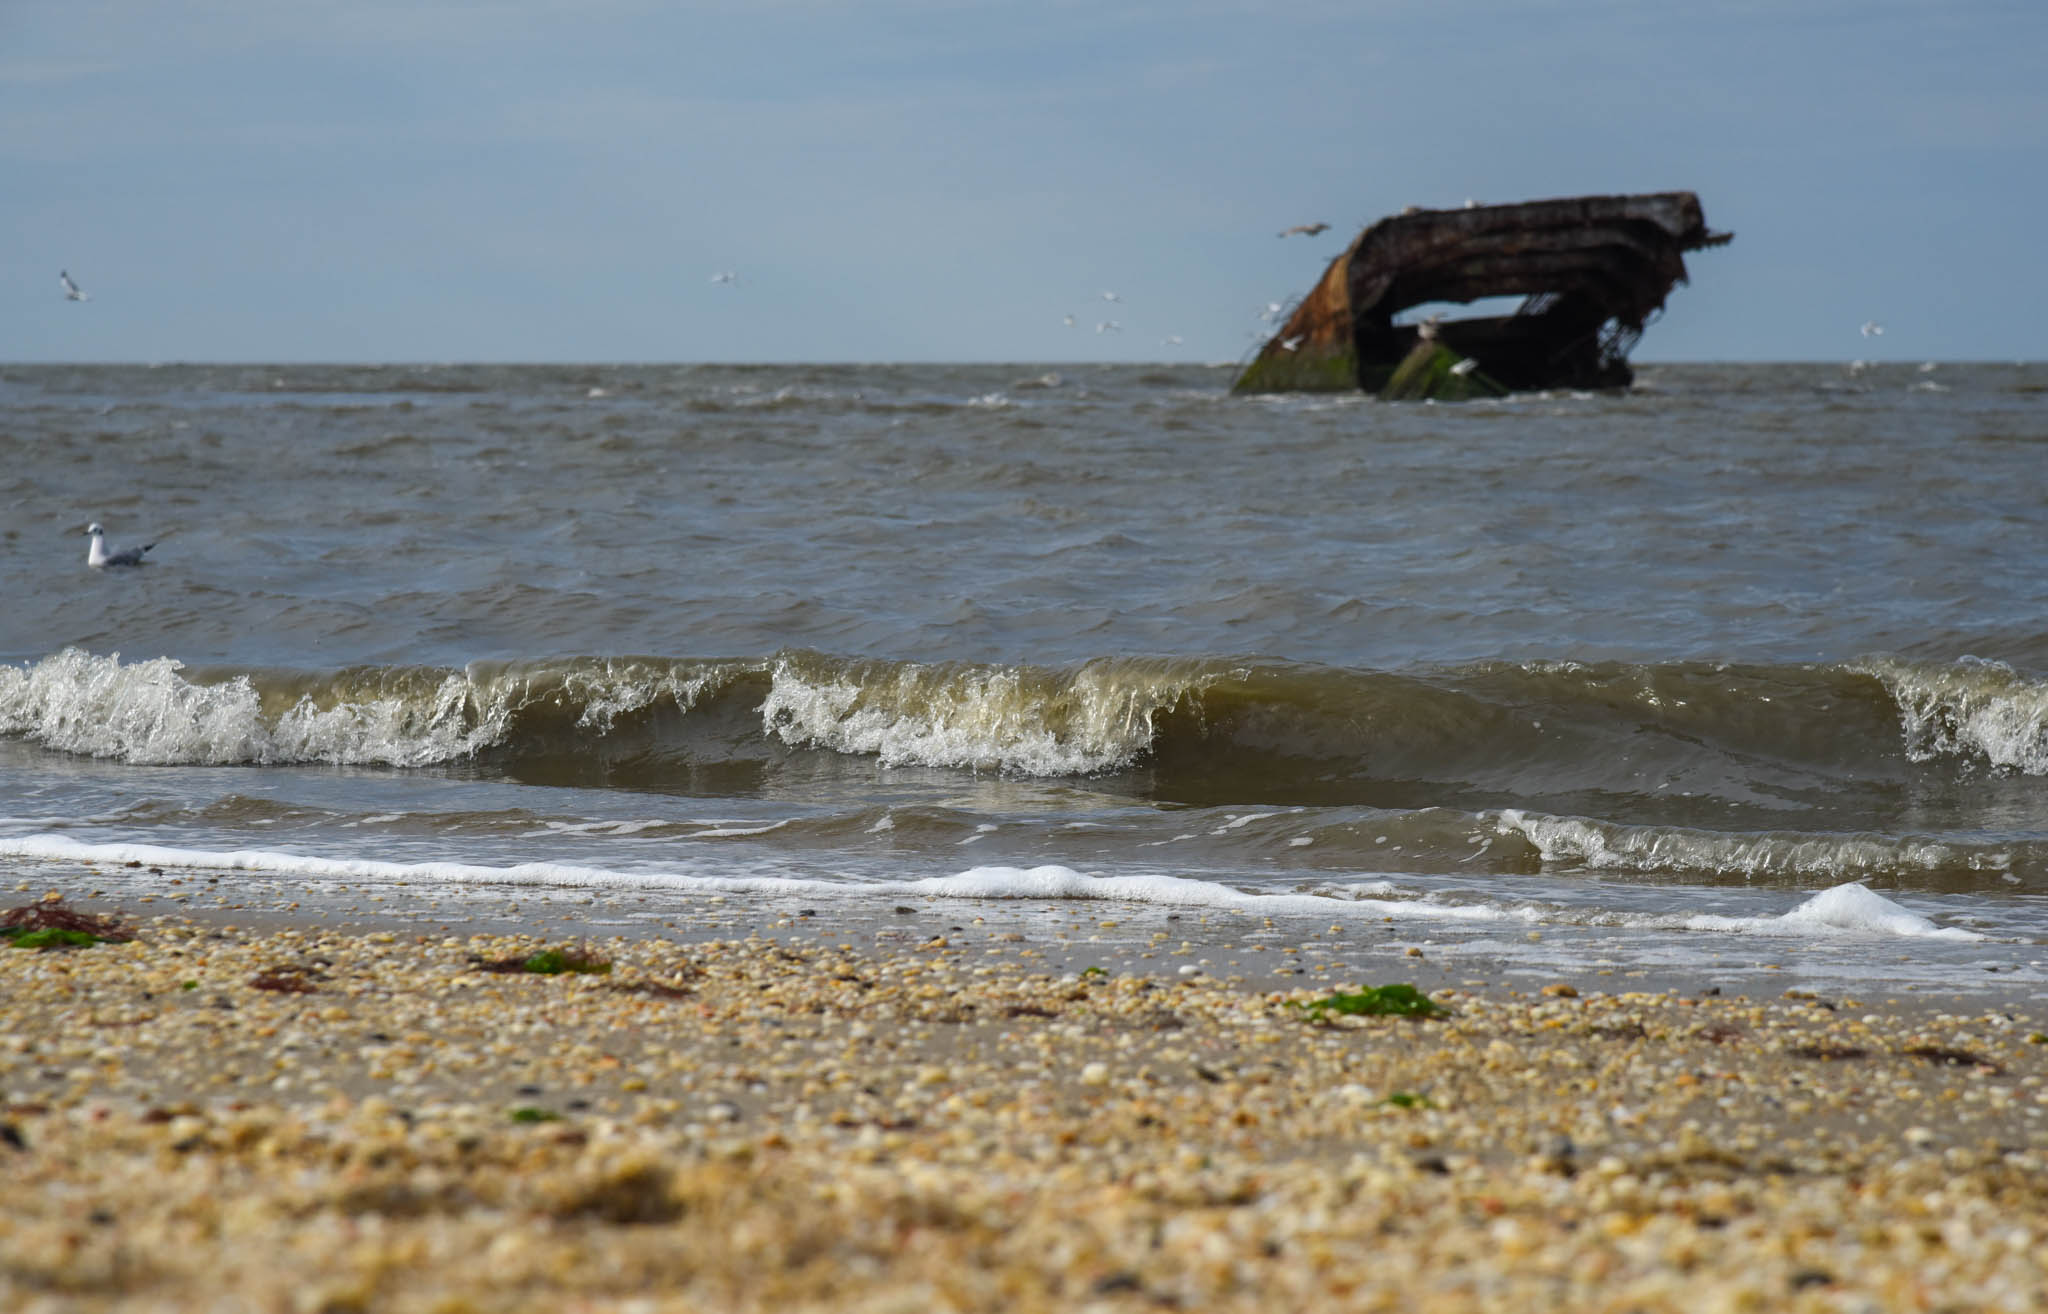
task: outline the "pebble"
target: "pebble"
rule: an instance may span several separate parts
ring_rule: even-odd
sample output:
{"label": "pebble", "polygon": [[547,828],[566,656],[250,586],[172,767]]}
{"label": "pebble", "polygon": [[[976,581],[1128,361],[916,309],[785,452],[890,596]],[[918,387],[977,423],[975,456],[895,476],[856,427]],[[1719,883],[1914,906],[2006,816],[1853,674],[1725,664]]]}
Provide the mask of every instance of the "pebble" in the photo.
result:
{"label": "pebble", "polygon": [[[2042,1022],[1878,1010],[1846,1016],[1805,1001],[1578,993],[1560,981],[1533,997],[1463,988],[1437,1020],[1310,1014],[1299,1006],[1364,983],[1257,989],[1185,970],[1062,976],[1008,956],[983,962],[981,930],[862,952],[794,941],[603,941],[610,976],[500,976],[466,969],[547,946],[532,937],[351,937],[310,926],[262,933],[155,919],[136,943],[58,954],[0,951],[0,1110],[11,1189],[0,1196],[0,1308],[516,1309],[591,1308],[771,1310],[1510,1309],[2048,1309],[2048,1055]],[[311,962],[323,973],[310,994],[249,986],[266,969]],[[1909,1052],[1961,1038],[1980,1062],[1960,1067]]]}

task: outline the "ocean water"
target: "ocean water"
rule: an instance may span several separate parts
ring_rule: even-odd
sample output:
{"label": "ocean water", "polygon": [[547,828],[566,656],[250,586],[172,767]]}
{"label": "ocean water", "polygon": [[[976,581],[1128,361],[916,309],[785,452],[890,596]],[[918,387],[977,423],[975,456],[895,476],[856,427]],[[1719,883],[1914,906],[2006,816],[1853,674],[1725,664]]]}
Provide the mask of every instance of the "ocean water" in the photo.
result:
{"label": "ocean water", "polygon": [[[2048,365],[1647,365],[1625,395],[1541,394],[1456,406],[1382,404],[1362,397],[1231,398],[1231,366],[0,366],[0,864],[29,875],[95,864],[117,893],[205,873],[217,895],[370,888],[436,919],[543,890],[652,920],[721,897],[860,910],[915,900],[1031,920],[1114,906],[1391,934],[1511,975],[1604,965],[1683,972],[1768,963],[1806,981],[1967,986],[2048,998]],[[86,568],[88,519],[116,545],[158,540],[142,570]]]}

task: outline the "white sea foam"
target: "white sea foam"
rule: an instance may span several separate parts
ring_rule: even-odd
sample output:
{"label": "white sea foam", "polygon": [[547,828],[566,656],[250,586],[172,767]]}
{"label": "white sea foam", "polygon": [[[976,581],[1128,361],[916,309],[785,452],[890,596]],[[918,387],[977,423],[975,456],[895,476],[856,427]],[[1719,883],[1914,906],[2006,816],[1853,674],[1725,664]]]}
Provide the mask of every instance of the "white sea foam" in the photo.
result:
{"label": "white sea foam", "polygon": [[1035,867],[981,866],[954,875],[910,881],[900,887],[916,893],[947,897],[1014,900],[1083,899],[1282,914],[1418,917],[1466,922],[1527,921],[1537,916],[1534,910],[1490,903],[1452,904],[1420,899],[1376,898],[1366,894],[1392,891],[1384,882],[1345,890],[1343,897],[1296,893],[1252,892],[1224,883],[1164,875],[1091,876],[1060,864]]}
{"label": "white sea foam", "polygon": [[716,823],[707,828],[690,833],[688,838],[695,839],[760,836],[781,829],[789,824],[788,818],[761,825],[747,825],[735,823]]}
{"label": "white sea foam", "polygon": [[1855,934],[1961,941],[1982,941],[1989,937],[1962,928],[1941,926],[1853,881],[1820,892],[1786,913],[1776,918],[1737,918],[1703,915],[1677,920],[1680,929],[1828,935]]}
{"label": "white sea foam", "polygon": [[[0,733],[26,736],[52,749],[139,764],[366,764],[415,767],[459,760],[508,741],[515,717],[531,706],[578,708],[577,728],[603,735],[619,717],[668,699],[685,712],[734,671],[731,667],[694,668],[627,659],[530,669],[481,666],[462,672],[410,672],[351,683],[344,677],[283,707],[245,674],[208,684],[193,680],[181,662],[167,658],[131,662],[72,649],[27,666],[0,665]],[[1154,715],[1208,679],[1103,662],[1068,672],[1016,668],[875,664],[847,671],[785,658],[774,665],[770,691],[759,710],[764,731],[794,745],[876,756],[885,764],[991,769],[1046,776],[1094,773],[1126,765],[1151,745]]]}
{"label": "white sea foam", "polygon": [[1627,872],[1736,873],[1837,879],[1910,867],[1928,869],[1962,863],[1976,864],[1976,858],[1943,843],[1867,835],[1740,834],[1653,826],[1618,826],[1580,818],[1548,816],[1507,809],[1490,815],[1504,834],[1524,838],[1538,850],[1543,862]]}
{"label": "white sea foam", "polygon": [[508,712],[503,706],[472,717],[467,682],[451,674],[427,697],[369,699],[321,707],[306,697],[273,718],[265,715],[262,697],[245,675],[208,685],[185,679],[183,663],[166,658],[123,664],[118,655],[96,656],[72,648],[29,667],[0,666],[0,733],[23,735],[57,750],[148,765],[313,762],[414,766],[456,758],[498,739]]}
{"label": "white sea foam", "polygon": [[135,843],[87,843],[62,835],[41,834],[0,838],[0,856],[116,866],[132,863],[164,869],[238,871],[301,879],[404,883],[411,885],[502,885],[593,889],[614,888],[688,890],[715,893],[804,894],[846,888],[829,882],[783,877],[722,876],[671,871],[621,871],[575,864],[527,863],[500,867],[453,862],[405,862],[352,858],[333,858],[259,849],[203,850]]}
{"label": "white sea foam", "polygon": [[143,765],[278,764],[308,762],[416,767],[458,760],[503,742],[520,705],[535,696],[582,705],[578,727],[604,732],[618,716],[669,698],[686,711],[723,673],[716,671],[682,671],[657,663],[622,661],[540,672],[489,670],[429,676],[412,688],[370,686],[322,704],[307,694],[280,711],[266,709],[264,695],[245,674],[207,685],[188,678],[183,663],[167,658],[124,663],[118,653],[101,656],[72,648],[29,666],[0,665],[0,734],[23,735],[55,750]]}
{"label": "white sea foam", "polygon": [[685,671],[665,664],[608,660],[595,669],[580,666],[572,668],[562,676],[564,692],[585,705],[577,723],[582,728],[609,732],[618,716],[644,709],[667,697],[680,709],[687,712],[720,677],[719,673],[707,670]]}
{"label": "white sea foam", "polygon": [[600,890],[627,889],[688,894],[874,898],[916,895],[966,900],[1103,901],[1262,914],[1379,921],[1389,919],[1465,924],[1603,924],[1652,931],[1707,932],[1812,938],[1857,935],[1973,942],[1989,938],[1961,928],[1943,927],[1853,882],[1823,891],[1783,915],[1768,917],[1685,915],[1612,917],[1489,900],[1461,904],[1400,895],[1397,885],[1383,881],[1326,886],[1323,893],[1251,891],[1220,882],[1165,875],[1093,876],[1063,865],[974,867],[954,874],[906,881],[835,881],[772,875],[733,875],[731,861],[719,859],[715,872],[673,869],[625,871],[567,863],[527,863],[504,866],[326,857],[260,849],[204,850],[125,842],[92,843],[48,833],[0,838],[0,857],[108,866],[131,864],[164,869],[250,872],[288,879],[392,883],[410,886],[502,886]]}
{"label": "white sea foam", "polygon": [[821,676],[785,659],[775,665],[771,689],[760,710],[767,728],[792,746],[819,747],[850,754],[872,754],[886,766],[925,766],[1001,770],[1039,776],[1087,774],[1125,766],[1152,743],[1152,717],[1194,687],[1194,681],[1164,677],[1150,680],[1108,663],[1086,666],[1064,677],[1019,669],[908,665]]}
{"label": "white sea foam", "polygon": [[1882,682],[1898,707],[1907,756],[1918,763],[1946,756],[1983,758],[1993,766],[2032,775],[2048,774],[2048,684],[2028,678],[2004,663],[1973,658],[1939,664],[1885,658],[1855,667]]}

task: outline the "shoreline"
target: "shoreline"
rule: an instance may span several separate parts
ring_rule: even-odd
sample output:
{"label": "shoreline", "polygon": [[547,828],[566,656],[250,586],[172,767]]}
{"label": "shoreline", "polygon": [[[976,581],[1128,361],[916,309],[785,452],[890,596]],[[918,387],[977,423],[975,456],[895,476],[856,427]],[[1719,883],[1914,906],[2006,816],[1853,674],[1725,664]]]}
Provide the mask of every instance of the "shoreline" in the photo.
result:
{"label": "shoreline", "polygon": [[[1364,919],[1337,903],[1327,916],[1097,899],[888,895],[866,890],[852,898],[824,894],[660,893],[539,886],[420,886],[377,880],[294,882],[234,872],[123,870],[97,864],[0,864],[0,907],[55,893],[81,907],[184,916],[212,924],[275,929],[319,927],[345,933],[546,935],[698,940],[758,935],[801,942],[822,938],[882,946],[939,933],[1027,946],[1036,958],[1070,972],[1097,966],[1116,974],[1200,974],[1249,988],[1284,989],[1367,976],[1501,994],[1569,979],[1583,989],[1764,998],[1805,995],[1875,1000],[1895,1008],[2048,1012],[2048,986],[2035,943],[1987,941],[1982,964],[1912,979],[1919,958],[1954,946],[1902,938],[1882,944],[1899,975],[1880,979],[1876,950],[1855,975],[1818,958],[1826,943],[1756,942],[1699,931],[1700,956],[1682,966],[1626,957],[1627,947],[1601,941],[1597,927],[1466,925],[1427,917]],[[124,893],[120,886],[139,875],[143,883]]]}
{"label": "shoreline", "polygon": [[[723,1308],[870,1309],[1447,1308],[2037,1307],[2048,1302],[2048,1019],[2040,1009],[1942,1011],[1942,1001],[1681,994],[1588,974],[1530,989],[1433,981],[1427,957],[1371,976],[1192,973],[1173,957],[1103,959],[1102,942],[1034,943],[990,922],[893,914],[880,931],[791,915],[784,926],[691,927],[667,938],[571,933],[534,919],[517,934],[438,935],[387,926],[343,930],[285,911],[209,910],[137,921],[138,940],[63,952],[0,949],[0,1112],[13,1186],[0,1210],[0,1296],[31,1310],[209,1303],[332,1309]],[[1410,980],[1451,1011],[1436,1020],[1316,1014],[1316,998]],[[612,971],[547,977],[479,966],[584,942]]]}

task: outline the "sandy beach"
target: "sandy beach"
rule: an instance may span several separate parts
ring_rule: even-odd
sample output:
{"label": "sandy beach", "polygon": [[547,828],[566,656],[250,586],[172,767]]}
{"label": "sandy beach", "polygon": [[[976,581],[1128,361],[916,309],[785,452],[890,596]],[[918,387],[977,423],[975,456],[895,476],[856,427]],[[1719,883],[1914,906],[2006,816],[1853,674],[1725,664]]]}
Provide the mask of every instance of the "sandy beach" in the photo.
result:
{"label": "sandy beach", "polygon": [[[135,916],[132,941],[65,950],[0,949],[0,1094],[10,1188],[0,1209],[0,1305],[26,1309],[477,1310],[1604,1309],[2037,1309],[2048,1303],[2048,1036],[2038,1013],[1897,999],[1715,996],[1636,988],[1591,974],[1533,989],[1431,985],[1421,971],[1355,981],[1214,974],[1168,953],[1075,970],[1072,950],[968,919],[881,931],[792,916],[747,934],[598,939],[548,933],[445,935],[296,924],[278,913]],[[1355,1016],[1315,1004],[1404,979],[1423,983],[1442,1012],[1431,1018]],[[588,955],[601,973],[508,971],[550,947]]]}

